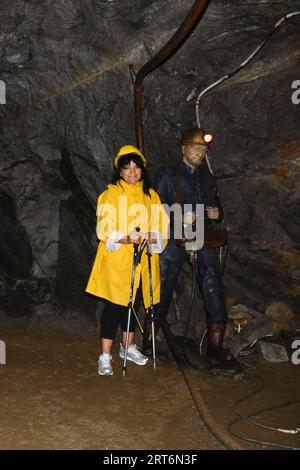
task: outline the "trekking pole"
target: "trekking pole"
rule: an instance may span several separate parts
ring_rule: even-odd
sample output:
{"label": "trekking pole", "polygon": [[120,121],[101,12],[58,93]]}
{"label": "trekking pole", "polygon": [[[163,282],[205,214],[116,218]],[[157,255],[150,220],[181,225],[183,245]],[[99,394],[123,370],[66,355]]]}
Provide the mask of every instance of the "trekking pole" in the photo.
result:
{"label": "trekking pole", "polygon": [[125,351],[123,365],[122,369],[123,373],[124,377],[126,373],[126,369],[128,350],[129,331],[131,316],[131,312],[133,309],[133,296],[134,284],[136,265],[137,267],[139,253],[137,244],[134,244],[134,252],[133,259],[132,272],[131,281],[130,292],[128,308],[128,318],[127,322],[126,339]]}
{"label": "trekking pole", "polygon": [[141,333],[143,336],[144,331],[143,326],[142,328],[141,322],[140,322],[136,311],[135,310],[134,306],[132,306],[132,310],[134,314],[136,320]]}
{"label": "trekking pole", "polygon": [[155,313],[153,301],[153,291],[152,274],[151,257],[152,255],[150,249],[149,243],[147,243],[148,268],[149,277],[149,281],[150,303],[150,307],[151,329],[152,340],[153,360],[153,367],[155,372],[156,370],[156,354],[155,335],[154,319]]}
{"label": "trekking pole", "polygon": [[[141,261],[141,257],[147,243],[147,241],[148,240],[144,239],[140,246],[140,251],[139,249],[138,254],[136,260],[136,267]],[[144,331],[139,320],[137,313],[134,308],[134,306],[132,306],[132,310],[135,316],[137,323],[142,334],[143,336],[144,332]],[[136,231],[138,232],[141,230],[138,228],[136,228]]]}

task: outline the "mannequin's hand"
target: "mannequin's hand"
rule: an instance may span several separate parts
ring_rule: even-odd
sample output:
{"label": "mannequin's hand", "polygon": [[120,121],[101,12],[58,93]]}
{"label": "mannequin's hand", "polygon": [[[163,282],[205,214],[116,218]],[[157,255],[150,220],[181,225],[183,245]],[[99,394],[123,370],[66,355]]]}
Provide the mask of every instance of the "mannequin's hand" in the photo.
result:
{"label": "mannequin's hand", "polygon": [[183,223],[185,224],[192,225],[196,218],[196,213],[194,211],[192,212],[185,212],[183,215]]}
{"label": "mannequin's hand", "polygon": [[212,220],[216,220],[219,219],[220,212],[218,207],[207,207],[206,210],[208,218]]}

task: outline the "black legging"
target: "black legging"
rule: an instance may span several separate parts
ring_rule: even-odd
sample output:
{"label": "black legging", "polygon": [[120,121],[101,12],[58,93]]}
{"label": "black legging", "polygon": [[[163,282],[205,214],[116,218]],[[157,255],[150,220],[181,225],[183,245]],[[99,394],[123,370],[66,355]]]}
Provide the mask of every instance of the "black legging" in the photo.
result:
{"label": "black legging", "polygon": [[[104,309],[102,314],[101,323],[101,327],[100,334],[101,338],[114,340],[116,335],[117,329],[119,324],[121,324],[121,330],[125,332],[127,331],[128,311],[128,307],[113,303],[107,300],[106,300]],[[139,288],[137,292],[134,307],[135,312],[137,313],[141,302],[141,288]],[[136,327],[136,319],[133,311],[131,311],[131,316],[129,330],[130,332],[134,332]]]}

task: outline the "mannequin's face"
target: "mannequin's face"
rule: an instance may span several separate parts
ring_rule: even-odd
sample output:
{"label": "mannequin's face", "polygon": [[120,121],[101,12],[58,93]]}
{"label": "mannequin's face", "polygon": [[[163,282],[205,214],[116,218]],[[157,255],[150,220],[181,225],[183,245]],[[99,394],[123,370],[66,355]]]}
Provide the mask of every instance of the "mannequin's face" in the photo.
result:
{"label": "mannequin's face", "polygon": [[192,144],[182,145],[182,152],[184,156],[189,164],[196,167],[200,166],[206,155],[208,147],[207,144],[203,143],[204,144]]}

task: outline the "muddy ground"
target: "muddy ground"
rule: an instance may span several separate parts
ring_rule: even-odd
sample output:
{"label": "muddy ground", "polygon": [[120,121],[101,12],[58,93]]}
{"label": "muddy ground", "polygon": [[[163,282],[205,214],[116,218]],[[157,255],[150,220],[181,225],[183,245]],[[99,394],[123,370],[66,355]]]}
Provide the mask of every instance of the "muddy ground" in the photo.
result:
{"label": "muddy ground", "polygon": [[[224,449],[204,424],[181,373],[171,353],[161,345],[155,374],[151,363],[144,367],[129,363],[126,377],[122,377],[121,364],[114,348],[114,376],[101,378],[97,373],[98,345],[98,326],[87,322],[75,327],[72,318],[68,320],[48,322],[38,321],[10,321],[0,322],[0,339],[6,343],[6,364],[0,365],[1,399],[0,416],[0,449],[145,449],[150,450],[183,449]],[[239,406],[238,410],[249,413],[280,404],[300,400],[300,366],[295,366],[290,363],[272,364],[264,362],[255,354],[242,359],[243,373],[224,375],[216,374],[201,365],[201,371],[191,370],[194,386],[200,391],[217,423],[226,433],[228,423],[237,417],[234,411],[236,401],[259,386],[261,376],[265,383],[262,391]],[[260,415],[256,419],[275,427],[288,428],[300,428],[300,402],[288,404]],[[300,448],[300,436],[283,434],[246,424],[240,424],[232,428],[248,437]],[[268,446],[238,440],[244,449],[264,449]]]}

